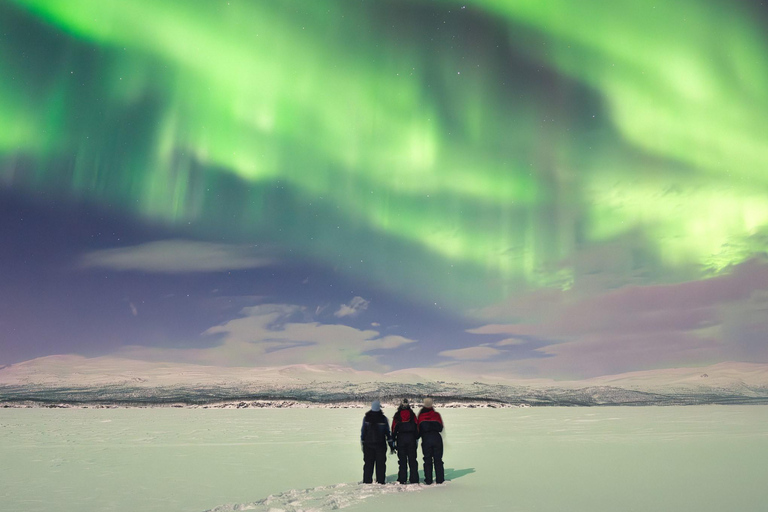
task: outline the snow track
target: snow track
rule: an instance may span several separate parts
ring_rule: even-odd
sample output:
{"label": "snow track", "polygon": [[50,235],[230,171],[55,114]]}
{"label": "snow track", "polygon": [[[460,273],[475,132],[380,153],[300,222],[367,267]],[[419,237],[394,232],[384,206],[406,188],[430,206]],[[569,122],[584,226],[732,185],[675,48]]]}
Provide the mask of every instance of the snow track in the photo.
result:
{"label": "snow track", "polygon": [[359,503],[373,496],[405,492],[419,492],[429,487],[422,484],[412,484],[402,485],[398,483],[387,483],[386,485],[354,483],[342,483],[340,484],[304,489],[295,489],[272,495],[252,503],[224,505],[210,509],[206,512],[258,511],[271,512],[318,512],[342,509]]}

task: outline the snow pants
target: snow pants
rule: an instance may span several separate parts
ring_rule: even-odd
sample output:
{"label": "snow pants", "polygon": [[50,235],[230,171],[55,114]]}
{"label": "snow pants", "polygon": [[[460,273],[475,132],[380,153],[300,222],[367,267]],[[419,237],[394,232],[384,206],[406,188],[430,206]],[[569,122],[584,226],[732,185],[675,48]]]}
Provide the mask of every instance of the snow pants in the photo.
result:
{"label": "snow pants", "polygon": [[424,471],[426,484],[432,484],[433,464],[434,464],[435,479],[436,483],[440,484],[444,482],[444,467],[442,458],[443,454],[443,448],[442,437],[436,433],[424,437],[422,440],[422,450],[424,457]]}
{"label": "snow pants", "polygon": [[397,449],[399,466],[398,481],[403,485],[408,479],[408,470],[410,467],[410,483],[419,483],[419,479],[417,455],[417,440],[412,440],[414,441],[406,444],[398,443]]}
{"label": "snow pants", "polygon": [[385,443],[378,445],[371,445],[363,444],[363,451],[364,457],[363,480],[364,483],[372,483],[373,472],[375,465],[377,483],[384,484],[386,477],[386,453],[387,447]]}

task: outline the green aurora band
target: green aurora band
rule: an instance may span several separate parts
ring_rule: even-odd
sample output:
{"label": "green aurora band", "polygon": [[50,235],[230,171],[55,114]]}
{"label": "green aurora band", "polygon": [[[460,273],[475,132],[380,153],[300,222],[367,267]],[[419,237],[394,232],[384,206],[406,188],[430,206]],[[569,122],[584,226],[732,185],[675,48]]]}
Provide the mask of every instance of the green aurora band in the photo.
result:
{"label": "green aurora band", "polygon": [[768,40],[747,4],[682,0],[654,7],[640,1],[478,0],[463,6],[449,2],[322,1],[14,0],[0,7],[0,113],[0,184],[19,189],[60,191],[152,220],[234,240],[273,239],[299,253],[421,299],[438,298],[461,308],[479,307],[533,286],[575,287],[585,271],[584,255],[621,249],[616,271],[624,285],[640,275],[652,283],[714,274],[768,249]]}

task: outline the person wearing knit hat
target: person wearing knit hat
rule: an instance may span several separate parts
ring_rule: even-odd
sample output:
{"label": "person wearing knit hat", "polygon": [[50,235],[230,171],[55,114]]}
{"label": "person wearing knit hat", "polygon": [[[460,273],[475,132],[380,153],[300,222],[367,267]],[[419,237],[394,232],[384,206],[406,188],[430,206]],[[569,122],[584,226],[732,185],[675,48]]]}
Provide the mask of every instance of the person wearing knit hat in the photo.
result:
{"label": "person wearing knit hat", "polygon": [[[411,483],[419,483],[418,462],[417,457],[418,435],[416,423],[416,417],[407,398],[404,398],[393,418],[392,427],[393,438],[398,456],[399,467],[398,476],[398,482],[404,484],[408,481]],[[408,480],[408,471],[410,467],[410,480]]]}
{"label": "person wearing knit hat", "polygon": [[433,400],[430,398],[425,398],[423,402],[423,406],[417,417],[417,422],[418,434],[422,441],[422,451],[424,458],[424,466],[425,484],[430,485],[432,481],[433,467],[434,465],[435,481],[438,485],[444,482],[443,445],[441,433],[443,430],[443,422],[440,414],[434,410]]}
{"label": "person wearing knit hat", "polygon": [[371,409],[365,414],[361,430],[361,446],[364,456],[363,483],[373,483],[374,467],[376,474],[376,481],[381,484],[385,484],[386,472],[386,455],[387,443],[394,454],[394,444],[387,419],[381,410],[380,400],[374,400],[371,405]]}

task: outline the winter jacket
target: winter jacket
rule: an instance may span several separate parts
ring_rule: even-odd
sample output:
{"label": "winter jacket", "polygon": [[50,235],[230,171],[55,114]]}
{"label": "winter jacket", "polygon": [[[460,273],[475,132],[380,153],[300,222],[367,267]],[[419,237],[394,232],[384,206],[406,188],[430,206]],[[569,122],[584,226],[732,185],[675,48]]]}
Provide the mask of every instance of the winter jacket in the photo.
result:
{"label": "winter jacket", "polygon": [[392,424],[392,432],[395,443],[399,445],[403,445],[415,442],[418,437],[418,431],[416,421],[416,416],[410,407],[402,407],[395,413]]}
{"label": "winter jacket", "polygon": [[439,436],[439,434],[443,429],[443,423],[440,414],[431,408],[422,408],[419,413],[417,419],[417,424],[419,435],[424,438],[435,435]]}
{"label": "winter jacket", "polygon": [[392,447],[393,442],[387,418],[381,411],[369,411],[365,414],[361,430],[361,442],[367,446],[374,446],[388,444]]}

